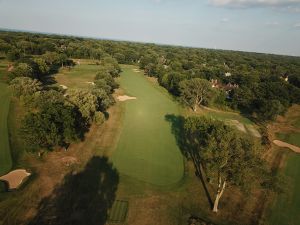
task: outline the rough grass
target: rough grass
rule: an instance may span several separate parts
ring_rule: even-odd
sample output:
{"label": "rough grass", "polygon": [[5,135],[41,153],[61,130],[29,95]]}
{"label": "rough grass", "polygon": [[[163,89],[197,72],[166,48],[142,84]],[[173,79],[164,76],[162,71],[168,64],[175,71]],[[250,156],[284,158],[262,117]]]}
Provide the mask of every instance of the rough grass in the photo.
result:
{"label": "rough grass", "polygon": [[112,159],[118,170],[122,173],[133,177],[139,180],[158,185],[169,185],[177,182],[183,177],[183,158],[177,145],[175,138],[171,132],[171,125],[165,119],[166,114],[179,114],[178,106],[175,103],[153,87],[149,81],[140,73],[133,72],[133,67],[124,65],[120,80],[121,88],[125,90],[125,94],[136,97],[137,99],[124,102],[125,106],[125,113],[122,131],[117,148],[113,154]]}
{"label": "rough grass", "polygon": [[1,102],[0,109],[0,144],[1,142],[0,151],[0,175],[2,175],[6,173],[11,169],[12,165],[12,161],[9,142],[8,131],[8,123],[7,121],[10,103],[10,94],[6,84],[0,83],[0,104]]}

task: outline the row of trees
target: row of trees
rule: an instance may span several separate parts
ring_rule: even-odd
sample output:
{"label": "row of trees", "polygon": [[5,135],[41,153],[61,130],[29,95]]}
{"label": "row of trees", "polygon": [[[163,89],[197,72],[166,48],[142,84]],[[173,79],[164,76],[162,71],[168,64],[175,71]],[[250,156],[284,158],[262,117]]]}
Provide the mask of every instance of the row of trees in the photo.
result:
{"label": "row of trees", "polygon": [[22,122],[22,126],[21,133],[29,150],[38,151],[41,149],[52,149],[59,146],[63,147],[67,147],[70,143],[82,140],[91,123],[102,124],[105,119],[105,114],[108,107],[114,103],[112,94],[117,85],[114,80],[112,73],[116,77],[120,71],[118,64],[111,64],[108,62],[104,62],[99,72],[95,77],[95,85],[90,89],[85,90],[73,89],[63,90],[59,88],[52,88],[42,83],[37,79],[27,76],[19,76],[13,79],[10,83],[10,87],[15,97],[19,98],[24,105],[27,112]]}

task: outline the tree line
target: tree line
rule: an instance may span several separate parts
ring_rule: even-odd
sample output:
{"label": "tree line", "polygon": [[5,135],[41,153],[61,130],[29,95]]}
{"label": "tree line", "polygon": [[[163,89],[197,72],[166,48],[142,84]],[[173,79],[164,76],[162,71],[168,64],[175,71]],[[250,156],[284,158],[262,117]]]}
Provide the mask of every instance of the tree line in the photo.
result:
{"label": "tree line", "polygon": [[[134,64],[139,66],[146,74],[157,78],[159,83],[175,96],[181,96],[185,103],[194,108],[185,97],[184,90],[189,87],[185,81],[197,78],[209,81],[216,80],[222,88],[226,85],[235,84],[238,88],[227,89],[223,88],[208,89],[209,96],[202,100],[200,104],[239,110],[253,118],[263,121],[273,119],[278,115],[283,114],[291,104],[298,104],[300,100],[300,57],[283,56],[268,54],[194,48],[186,48],[178,46],[157,45],[120,41],[101,40],[76,37],[15,32],[4,32],[0,33],[0,52],[16,64],[15,74],[10,79],[19,73],[26,74],[26,76],[37,78],[57,69],[56,67],[73,64],[68,58],[82,58],[100,60],[111,57],[121,64]],[[195,86],[195,81],[191,81],[191,86]],[[31,55],[38,56],[37,58],[30,57]]]}

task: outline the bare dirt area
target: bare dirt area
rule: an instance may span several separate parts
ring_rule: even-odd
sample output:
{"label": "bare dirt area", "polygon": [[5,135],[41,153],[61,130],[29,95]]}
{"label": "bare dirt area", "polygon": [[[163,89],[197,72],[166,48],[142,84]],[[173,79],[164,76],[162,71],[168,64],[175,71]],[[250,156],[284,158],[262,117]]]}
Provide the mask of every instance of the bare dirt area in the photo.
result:
{"label": "bare dirt area", "polygon": [[0,180],[6,181],[8,184],[8,188],[11,189],[15,189],[19,188],[22,183],[24,180],[26,178],[32,174],[28,172],[24,169],[17,169],[15,170],[14,170],[5,175],[0,177]]}

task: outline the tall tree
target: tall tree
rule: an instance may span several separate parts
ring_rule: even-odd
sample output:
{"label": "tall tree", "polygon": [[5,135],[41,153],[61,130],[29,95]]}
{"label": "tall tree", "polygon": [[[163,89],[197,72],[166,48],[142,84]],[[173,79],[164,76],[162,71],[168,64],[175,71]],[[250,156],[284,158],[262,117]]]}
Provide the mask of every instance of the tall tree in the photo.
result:
{"label": "tall tree", "polygon": [[212,97],[213,91],[212,87],[210,82],[204,79],[196,78],[192,78],[194,79],[186,80],[180,82],[180,95],[183,102],[189,106],[195,111],[196,111],[197,107],[206,102],[208,102],[211,97]]}
{"label": "tall tree", "polygon": [[188,149],[188,153],[192,158],[198,175],[202,173],[201,170],[203,170],[210,183],[215,187],[215,200],[213,206],[213,211],[218,213],[218,208],[219,202],[228,184],[237,186],[239,187],[248,188],[256,182],[261,182],[258,178],[259,174],[264,174],[263,166],[263,162],[260,157],[260,150],[251,139],[241,136],[232,128],[224,124],[223,122],[202,117],[190,117],[184,120],[184,137]]}

